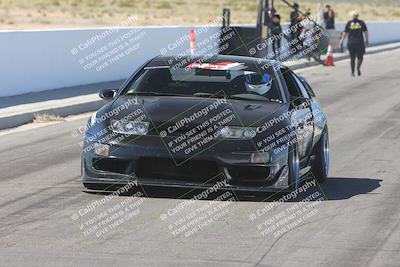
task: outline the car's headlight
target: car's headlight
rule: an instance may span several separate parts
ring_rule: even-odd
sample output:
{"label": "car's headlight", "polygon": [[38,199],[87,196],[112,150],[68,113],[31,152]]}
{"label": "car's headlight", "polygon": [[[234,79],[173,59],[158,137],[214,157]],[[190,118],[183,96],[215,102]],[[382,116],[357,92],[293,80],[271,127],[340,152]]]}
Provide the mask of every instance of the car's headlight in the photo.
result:
{"label": "car's headlight", "polygon": [[149,122],[137,122],[129,121],[115,120],[111,120],[111,129],[115,132],[122,134],[141,135],[146,135],[148,131],[149,126]]}
{"label": "car's headlight", "polygon": [[249,139],[255,137],[256,133],[256,128],[248,127],[227,126],[221,128],[218,133],[218,136],[222,138],[239,139]]}

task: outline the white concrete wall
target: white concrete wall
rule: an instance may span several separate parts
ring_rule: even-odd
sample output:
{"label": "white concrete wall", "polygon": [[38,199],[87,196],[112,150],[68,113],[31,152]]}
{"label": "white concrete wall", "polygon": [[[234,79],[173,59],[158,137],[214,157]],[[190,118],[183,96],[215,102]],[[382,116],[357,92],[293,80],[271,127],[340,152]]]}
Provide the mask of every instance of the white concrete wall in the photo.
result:
{"label": "white concrete wall", "polygon": [[[75,29],[53,30],[15,31],[0,31],[0,97],[85,84],[116,80],[126,78],[140,65],[148,59],[160,53],[161,48],[166,48],[167,54],[176,55],[190,48],[187,37],[190,27],[143,27],[139,33],[145,33],[142,38],[129,46],[139,45],[138,48],[102,70],[98,71],[94,67],[86,70],[80,62],[84,57],[115,40],[137,28],[122,28],[110,34],[83,50],[79,49],[79,45],[94,36],[104,33],[107,29]],[[400,41],[400,22],[367,22],[370,34],[370,44],[376,44]],[[214,42],[213,36],[218,35],[219,30],[218,26],[205,27],[197,26],[197,43],[207,40]],[[170,49],[177,39],[184,39],[176,49]],[[344,23],[337,23],[337,30],[344,30]],[[216,53],[217,48],[215,44],[209,52]],[[76,56],[70,51],[75,47],[77,52]],[[127,51],[125,47],[121,52]]]}
{"label": "white concrete wall", "polygon": [[[400,41],[400,21],[386,22],[374,21],[376,22],[367,22],[366,21],[370,36],[370,44],[374,45],[392,42]],[[336,23],[336,30],[344,31],[346,23]],[[285,23],[284,28],[289,27]]]}
{"label": "white concrete wall", "polygon": [[[400,42],[400,21],[390,22],[376,22],[366,22],[368,27],[369,35],[369,41],[370,45],[376,45],[393,42]],[[336,31],[344,31],[346,23],[336,23]],[[284,24],[283,27],[284,30],[290,26],[288,24]],[[338,40],[335,40],[334,43],[338,43]],[[286,43],[285,39],[282,44]],[[344,42],[347,43],[347,41]]]}
{"label": "white concrete wall", "polygon": [[[4,31],[0,32],[0,96],[6,96],[46,90],[100,82],[117,80],[126,78],[139,66],[149,59],[159,54],[162,48],[166,49],[166,54],[173,55],[179,54],[190,48],[188,37],[190,27],[145,27],[141,28],[122,28],[107,35],[82,51],[79,47],[84,48],[84,45],[78,46],[94,36],[105,33],[107,29],[72,29],[58,30]],[[112,58],[120,52],[124,53],[128,48],[137,47],[135,51],[128,53],[114,63],[98,72],[95,68],[84,69],[85,63],[81,65],[80,60],[102,47],[120,38],[129,43],[129,39],[137,35],[140,39],[128,45],[108,59]],[[219,26],[208,27],[198,26],[193,28],[197,30],[197,43],[207,40],[219,40]],[[218,45],[214,45],[212,49],[206,52],[217,53]],[[173,49],[176,40],[183,40]],[[71,51],[74,47],[78,53],[74,56]],[[129,37],[123,36],[128,33],[136,33]],[[133,32],[133,30],[141,30],[138,32]],[[99,54],[104,56],[105,52]]]}
{"label": "white concrete wall", "polygon": [[[397,22],[366,22],[367,24],[368,29],[370,37],[370,43],[371,45],[375,45],[385,43],[400,41],[400,21],[395,21]],[[336,25],[336,29],[344,31],[345,25],[345,23],[337,23]]]}

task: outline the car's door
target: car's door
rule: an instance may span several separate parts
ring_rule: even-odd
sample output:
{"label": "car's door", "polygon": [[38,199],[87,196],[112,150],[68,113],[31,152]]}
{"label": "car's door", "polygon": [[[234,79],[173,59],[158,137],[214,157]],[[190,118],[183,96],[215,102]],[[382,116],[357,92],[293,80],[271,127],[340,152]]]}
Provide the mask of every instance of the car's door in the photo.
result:
{"label": "car's door", "polygon": [[311,98],[306,89],[298,77],[289,69],[285,69],[282,73],[285,81],[290,95],[291,107],[291,122],[293,126],[296,130],[296,136],[298,141],[299,155],[301,159],[308,157],[311,151],[313,142],[313,136],[314,130],[313,115],[310,104],[311,102]]}
{"label": "car's door", "polygon": [[308,82],[307,82],[305,78],[301,77],[299,77],[300,80],[306,89],[311,98],[311,108],[313,116],[314,130],[313,147],[319,139],[325,126],[327,121],[326,117],[319,104],[315,97],[315,94]]}

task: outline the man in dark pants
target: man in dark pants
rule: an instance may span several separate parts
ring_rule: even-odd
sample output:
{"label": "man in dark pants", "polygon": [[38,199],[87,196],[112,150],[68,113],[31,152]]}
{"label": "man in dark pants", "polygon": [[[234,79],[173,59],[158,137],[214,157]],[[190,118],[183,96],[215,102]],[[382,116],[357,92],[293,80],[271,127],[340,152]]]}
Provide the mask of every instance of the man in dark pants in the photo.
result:
{"label": "man in dark pants", "polygon": [[293,5],[293,9],[295,10],[291,11],[290,16],[290,26],[292,26],[296,25],[299,21],[299,15],[300,17],[299,9],[299,5],[298,3],[294,3]]}
{"label": "man in dark pants", "polygon": [[335,29],[335,14],[333,10],[330,5],[326,5],[325,7],[326,9],[324,13],[323,14],[325,25],[327,30],[328,29]]}
{"label": "man in dark pants", "polygon": [[[301,16],[299,12],[299,4],[295,3],[293,5],[293,9],[294,9],[290,14],[290,27],[298,25],[296,26],[302,26],[298,23],[301,21]],[[296,29],[298,30],[291,31],[291,38],[292,40],[296,38],[300,35],[301,29]]]}
{"label": "man in dark pants", "polygon": [[[354,76],[355,66],[355,61],[357,57],[357,66],[358,76],[361,76],[361,72],[360,68],[363,61],[363,57],[365,53],[365,48],[368,43],[368,32],[367,27],[364,21],[358,19],[359,15],[357,12],[352,12],[353,19],[347,22],[344,33],[339,43],[340,47],[343,48],[343,42],[346,37],[348,37],[348,48],[350,53],[351,65],[351,75]],[[363,39],[365,35],[365,40]]]}
{"label": "man in dark pants", "polygon": [[275,58],[277,58],[280,56],[281,44],[281,38],[282,28],[280,23],[281,19],[280,15],[279,14],[275,14],[272,18],[271,30],[271,34],[273,38],[273,42],[272,45]]}

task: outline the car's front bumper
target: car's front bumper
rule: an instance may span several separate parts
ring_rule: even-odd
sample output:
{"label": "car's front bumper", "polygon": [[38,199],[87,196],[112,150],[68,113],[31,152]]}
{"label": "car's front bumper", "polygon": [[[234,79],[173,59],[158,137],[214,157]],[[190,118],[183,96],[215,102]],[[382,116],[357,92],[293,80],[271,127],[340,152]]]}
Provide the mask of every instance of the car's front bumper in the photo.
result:
{"label": "car's front bumper", "polygon": [[223,189],[228,189],[238,191],[263,191],[270,192],[288,190],[287,151],[282,151],[280,155],[266,163],[251,163],[251,157],[252,151],[232,151],[232,147],[239,147],[240,144],[227,141],[217,146],[210,148],[190,158],[182,153],[173,155],[157,138],[150,141],[147,137],[147,142],[138,142],[128,145],[113,145],[109,156],[105,157],[98,156],[91,150],[84,152],[82,159],[82,176],[84,185],[89,188],[96,188],[125,185],[129,182],[135,182],[141,185],[150,186],[206,189],[219,181],[223,181],[225,185]]}

